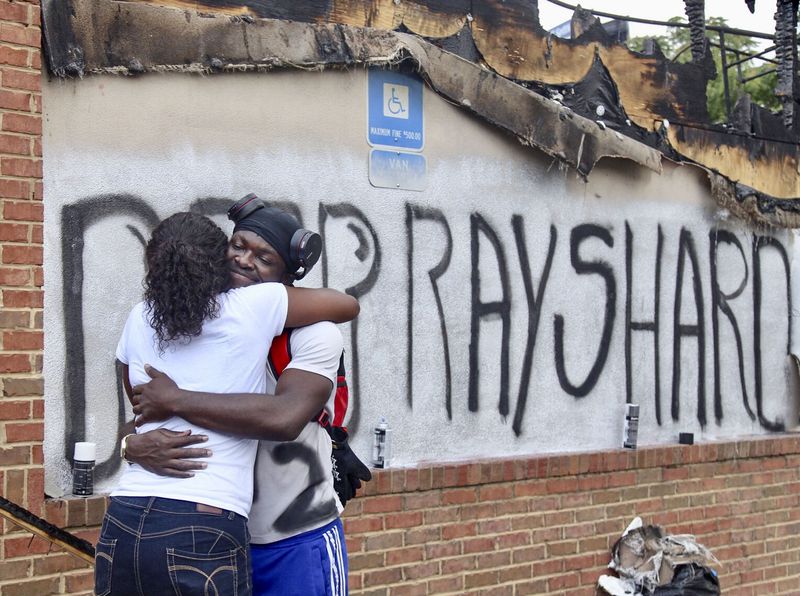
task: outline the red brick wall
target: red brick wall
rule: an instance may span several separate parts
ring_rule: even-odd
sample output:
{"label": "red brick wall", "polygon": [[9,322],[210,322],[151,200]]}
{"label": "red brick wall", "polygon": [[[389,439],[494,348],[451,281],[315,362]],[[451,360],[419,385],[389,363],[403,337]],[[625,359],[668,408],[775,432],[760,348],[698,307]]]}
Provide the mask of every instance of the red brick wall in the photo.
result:
{"label": "red brick wall", "polygon": [[490,594],[593,594],[597,578],[606,571],[612,545],[635,515],[660,526],[669,534],[692,533],[720,559],[720,581],[725,595],[799,594],[800,590],[800,435],[725,443],[515,459],[378,472],[363,496],[348,504],[345,519],[352,593],[379,594],[485,593]]}
{"label": "red brick wall", "polygon": [[41,377],[42,335],[41,314],[42,298],[41,108],[40,78],[41,68],[39,10],[38,3],[0,1],[0,199],[2,203],[0,226],[0,350],[0,481],[4,496],[38,510],[42,505],[43,495],[41,442],[43,437],[43,390]]}

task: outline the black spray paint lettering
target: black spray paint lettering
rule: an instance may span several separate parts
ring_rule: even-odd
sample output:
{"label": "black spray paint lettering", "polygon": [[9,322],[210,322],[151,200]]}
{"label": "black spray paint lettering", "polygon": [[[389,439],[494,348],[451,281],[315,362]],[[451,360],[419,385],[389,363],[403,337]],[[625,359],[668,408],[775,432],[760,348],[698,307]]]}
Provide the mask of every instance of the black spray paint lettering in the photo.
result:
{"label": "black spray paint lettering", "polygon": [[407,359],[407,403],[410,410],[413,406],[413,355],[414,319],[413,315],[414,293],[413,275],[414,267],[414,244],[413,225],[415,220],[427,220],[439,224],[445,235],[445,249],[441,259],[437,265],[428,271],[428,275],[432,288],[439,318],[442,341],[445,379],[445,407],[448,419],[452,419],[452,375],[448,336],[444,314],[444,309],[439,290],[438,280],[449,268],[453,248],[452,233],[442,210],[406,203],[406,230],[408,245],[408,296],[407,329],[408,344]]}
{"label": "black spray paint lettering", "polygon": [[535,349],[541,315],[542,306],[557,242],[557,228],[551,224],[550,229],[550,239],[546,258],[536,291],[534,292],[524,228],[524,221],[521,215],[513,215],[512,223],[517,251],[520,261],[528,311],[528,324],[526,345],[523,360],[518,396],[512,428],[517,437],[522,433],[522,423],[528,400],[533,355]]}
{"label": "black spray paint lettering", "polygon": [[[701,427],[706,427],[705,304],[700,264],[693,234],[684,228],[680,228],[674,293],[673,328],[671,418],[677,421],[680,416],[681,355],[683,343],[690,338],[697,342],[697,417]],[[505,254],[500,237],[478,213],[471,215],[472,274],[472,308],[471,319],[469,411],[477,411],[480,369],[477,363],[479,344],[479,322],[484,317],[503,314],[510,305]],[[556,371],[563,391],[578,398],[588,395],[597,383],[609,354],[615,316],[616,284],[614,269],[608,262],[582,259],[578,253],[581,243],[595,236],[612,249],[613,238],[609,229],[593,224],[582,224],[572,228],[570,246],[571,262],[577,274],[597,274],[603,279],[606,289],[605,317],[596,360],[583,384],[573,383],[568,377],[564,360],[564,316],[554,314],[554,346]],[[661,224],[657,228],[654,276],[653,319],[634,321],[632,315],[633,291],[634,237],[630,224],[626,221],[625,271],[626,279],[625,314],[625,339],[626,401],[632,402],[632,335],[634,331],[653,333],[654,347],[654,403],[657,424],[662,425],[660,373],[661,296],[664,246],[664,235]],[[521,218],[511,220],[519,253],[529,312],[529,332],[522,364],[519,394],[512,428],[517,436],[522,432],[522,419],[529,400],[530,361],[537,334],[536,310],[540,309],[549,274],[549,264],[557,243],[555,229],[551,228],[551,238],[537,296],[533,298],[528,259],[519,248],[525,244]],[[739,296],[747,284],[747,271],[737,291],[727,295],[719,289],[717,279],[716,239],[740,247],[741,243],[732,232],[712,230],[710,235],[712,318],[717,317],[717,308],[728,317],[737,339],[739,377],[744,388],[744,369],[739,326],[728,303]],[[761,408],[760,309],[761,296],[760,255],[762,247],[771,247],[778,251],[786,270],[787,303],[790,299],[789,261],[782,243],[774,237],[764,237],[754,242],[753,255],[754,268],[759,267],[753,281],[754,303],[755,376],[757,408]],[[496,256],[503,294],[503,300],[486,304],[480,302],[480,277],[477,270],[479,258],[479,231],[489,240]],[[682,321],[682,302],[687,273],[687,260],[691,269],[692,281],[690,288],[695,314],[695,323]],[[781,430],[784,426],[782,421],[771,422],[759,411],[758,421],[766,430]],[[718,339],[714,340],[714,373],[717,387],[721,368]],[[501,398],[497,410],[505,416],[503,395],[507,395],[507,377],[501,374]],[[721,397],[715,393],[715,419],[719,425],[722,420]],[[743,406],[749,417],[752,412],[743,388]],[[507,362],[501,356],[501,371],[506,370]],[[718,322],[713,322],[714,334],[718,338]],[[791,333],[790,318],[787,343]]]}
{"label": "black spray paint lettering", "polygon": [[[101,195],[63,206],[61,214],[62,242],[62,304],[64,321],[65,351],[64,409],[66,413],[64,432],[64,452],[68,461],[72,460],[72,448],[75,442],[86,440],[86,357],[84,339],[84,297],[83,293],[84,267],[84,245],[86,232],[93,225],[107,218],[123,215],[128,217],[146,230],[146,234],[131,225],[127,226],[140,241],[157,225],[159,218],[153,209],[139,197],[128,195]],[[95,474],[99,480],[114,475],[121,465],[121,459],[113,452],[107,459],[97,464]],[[117,374],[117,435],[124,422],[126,398]]]}
{"label": "black spray paint lettering", "polygon": [[753,277],[754,338],[755,372],[755,395],[758,419],[763,428],[780,432],[786,429],[783,420],[770,421],[764,416],[763,409],[762,365],[761,342],[762,288],[761,261],[761,251],[766,247],[774,248],[782,259],[785,268],[787,284],[786,302],[789,314],[789,328],[786,352],[789,353],[790,349],[789,343],[791,339],[791,318],[792,306],[791,299],[790,268],[788,256],[784,247],[779,241],[771,237],[754,235],[752,249]]}
{"label": "black spray paint lettering", "polygon": [[[714,410],[715,420],[719,424],[723,418],[722,395],[720,377],[719,315],[718,311],[723,313],[727,318],[733,332],[737,350],[739,375],[744,408],[751,420],[757,419],[749,403],[745,378],[745,367],[742,338],[736,318],[730,306],[729,302],[740,296],[746,288],[749,276],[747,261],[743,247],[739,239],[732,232],[725,230],[718,229],[710,231],[709,236],[711,288],[711,306],[714,382]],[[725,243],[736,247],[740,254],[744,270],[744,275],[738,288],[729,294],[725,294],[719,287],[718,274],[718,248],[720,243]]]}
{"label": "black spray paint lettering", "polygon": [[[687,337],[697,337],[697,396],[698,400],[697,409],[697,416],[701,426],[705,426],[706,422],[705,385],[705,344],[704,303],[698,258],[693,235],[683,227],[680,232],[676,279],[673,324],[673,373],[671,415],[674,421],[679,420],[680,401],[679,396],[681,372],[681,354],[682,338]],[[683,324],[681,320],[681,312],[685,265],[687,254],[692,267],[692,285],[696,315],[696,324]]]}
{"label": "black spray paint lettering", "polygon": [[[471,244],[471,316],[469,353],[469,372],[468,409],[472,412],[478,411],[479,365],[478,358],[479,352],[481,319],[499,316],[502,322],[502,330],[500,358],[501,377],[499,391],[498,411],[503,417],[509,414],[509,354],[511,301],[508,271],[504,249],[496,232],[480,214],[474,213],[470,216]],[[480,298],[481,282],[479,267],[480,257],[480,233],[491,243],[497,260],[502,297],[499,301],[483,303]]]}
{"label": "black spray paint lettering", "polygon": [[660,354],[659,350],[661,280],[661,264],[664,240],[660,224],[657,229],[656,254],[654,267],[655,273],[654,278],[653,317],[651,321],[632,321],[633,259],[633,246],[634,238],[628,220],[625,224],[626,241],[625,248],[626,283],[625,322],[625,362],[626,384],[626,403],[634,403],[632,381],[632,331],[653,332],[654,368],[654,407],[657,423],[661,425]]}
{"label": "black spray paint lettering", "polygon": [[615,243],[609,229],[593,224],[583,224],[572,229],[570,241],[570,253],[571,263],[577,274],[582,275],[596,274],[605,281],[606,293],[604,322],[596,359],[583,383],[576,385],[569,380],[565,367],[564,342],[564,317],[559,314],[554,314],[555,365],[560,385],[565,392],[576,397],[585,397],[595,386],[607,360],[616,312],[616,282],[611,264],[601,260],[587,261],[582,259],[579,254],[580,244],[590,238],[598,238],[611,249]]}
{"label": "black spray paint lettering", "polygon": [[[131,224],[126,227],[143,243],[159,217],[141,198],[128,195],[110,195],[91,198],[62,207],[63,303],[66,341],[65,386],[66,416],[64,442],[65,454],[70,453],[73,442],[84,439],[86,410],[83,305],[83,245],[86,231],[92,224],[112,216],[130,217]],[[503,324],[498,411],[505,416],[509,411],[509,360],[508,339],[511,294],[505,250],[499,234],[479,213],[470,215],[472,300],[468,410],[477,412],[480,369],[477,363],[481,322],[488,317],[499,316]],[[711,323],[714,354],[714,416],[719,425],[723,416],[719,384],[719,311],[725,315],[735,336],[744,410],[753,417],[745,385],[744,351],[739,324],[729,304],[743,294],[749,279],[744,251],[736,234],[723,230],[712,230],[709,236]],[[698,418],[705,425],[704,355],[705,351],[704,301],[700,265],[692,234],[682,228],[679,241],[673,325],[673,417],[679,416],[680,352],[685,339],[693,338],[699,343]],[[591,392],[601,374],[608,356],[615,314],[616,284],[613,267],[604,261],[591,260],[578,254],[583,241],[596,237],[612,249],[614,240],[609,229],[590,223],[575,226],[570,233],[571,265],[578,275],[598,275],[606,288],[606,308],[597,357],[587,378],[581,384],[571,382],[565,369],[563,350],[563,316],[555,315],[554,343],[559,380],[566,393],[579,397]],[[558,244],[557,227],[550,226],[550,239],[538,285],[534,290],[522,215],[512,216],[512,228],[525,289],[528,314],[528,334],[512,428],[516,436],[522,434],[524,414],[530,401],[532,364],[553,257]],[[632,321],[632,277],[634,273],[634,234],[626,221],[625,244],[625,336],[626,398],[631,401],[631,336],[635,331],[653,333],[655,368],[654,386],[657,423],[661,424],[659,357],[660,305],[664,237],[659,224],[656,242],[654,308],[652,320]],[[449,418],[452,414],[451,383],[452,367],[445,317],[445,306],[438,283],[449,267],[454,244],[446,216],[439,210],[410,204],[406,208],[406,229],[409,240],[409,276],[414,258],[413,235],[414,221],[429,220],[440,225],[446,238],[446,248],[439,263],[428,272],[439,318],[447,380],[444,399]],[[762,253],[777,252],[786,270],[786,301],[790,302],[789,263],[784,245],[773,237],[754,237],[752,253],[752,284],[754,312],[755,392],[757,419],[766,430],[783,430],[783,422],[767,420],[763,410],[763,376],[761,354]],[[351,219],[347,226],[360,243],[354,255],[363,262],[373,256],[367,276],[347,290],[358,298],[370,292],[377,282],[381,264],[380,244],[374,228],[361,210],[349,204],[319,205],[320,231],[329,217]],[[719,288],[717,246],[722,243],[737,247],[746,270],[738,288],[728,295]],[[478,268],[482,237],[491,245],[497,263],[502,299],[485,304],[480,301],[481,278]],[[696,324],[684,324],[680,312],[687,258],[693,272],[692,292],[697,320]],[[194,211],[213,216],[224,214],[230,201],[211,197],[197,200],[191,206]],[[354,324],[352,336],[352,366],[356,396],[359,389],[358,332]],[[97,465],[98,480],[114,474],[120,462],[113,456]],[[118,378],[118,425],[123,423],[125,398]],[[354,400],[350,428],[353,435],[358,424],[358,407]],[[283,202],[272,204],[301,215],[296,203]],[[413,324],[409,319],[409,367],[411,362]],[[323,281],[327,286],[327,260],[323,257]],[[409,282],[409,305],[413,298],[413,286]],[[412,392],[409,373],[408,396]]]}
{"label": "black spray paint lettering", "polygon": [[[370,268],[365,278],[354,285],[347,288],[344,291],[358,300],[371,291],[376,282],[380,272],[382,255],[379,240],[373,226],[360,209],[351,204],[343,203],[327,205],[320,202],[319,209],[319,228],[321,236],[326,239],[325,225],[328,218],[349,218],[358,222],[359,226],[349,222],[347,227],[359,239],[359,246],[355,252],[356,257],[363,262],[369,257],[370,249],[370,244],[367,240],[364,230],[368,233],[372,244],[374,253]],[[359,323],[357,318],[351,322],[351,350],[352,390],[349,407],[350,415],[348,426],[351,435],[355,436],[360,423],[360,409],[358,405],[360,398],[360,386],[358,336]],[[324,286],[328,287],[328,268],[327,251],[323,250],[322,257],[322,277]]]}

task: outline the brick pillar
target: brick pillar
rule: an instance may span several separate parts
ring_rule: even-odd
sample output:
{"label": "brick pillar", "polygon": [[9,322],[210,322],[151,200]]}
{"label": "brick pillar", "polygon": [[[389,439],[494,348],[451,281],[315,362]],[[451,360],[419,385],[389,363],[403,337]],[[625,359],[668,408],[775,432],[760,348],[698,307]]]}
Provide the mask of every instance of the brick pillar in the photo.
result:
{"label": "brick pillar", "polygon": [[[44,513],[43,454],[44,410],[42,368],[43,339],[42,318],[43,296],[43,245],[42,162],[41,33],[39,0],[0,0],[0,200],[2,204],[0,224],[0,489],[4,497],[40,515]],[[35,581],[33,560],[19,557],[48,548],[7,521],[3,521],[0,537],[0,594],[15,593],[9,584],[18,584],[26,578]],[[29,584],[28,593],[49,593],[50,586]]]}

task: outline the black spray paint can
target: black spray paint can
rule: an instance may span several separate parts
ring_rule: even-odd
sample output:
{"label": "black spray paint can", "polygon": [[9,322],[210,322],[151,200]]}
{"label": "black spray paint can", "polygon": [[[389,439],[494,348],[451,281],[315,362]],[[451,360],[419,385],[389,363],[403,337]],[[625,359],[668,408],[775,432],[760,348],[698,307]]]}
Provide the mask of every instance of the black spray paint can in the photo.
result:
{"label": "black spray paint can", "polygon": [[373,430],[372,464],[376,468],[385,468],[389,467],[391,459],[391,429],[383,415]]}
{"label": "black spray paint can", "polygon": [[626,404],[623,438],[623,448],[636,449],[638,438],[639,414],[639,404]]}
{"label": "black spray paint can", "polygon": [[72,494],[78,496],[89,496],[93,494],[93,470],[95,465],[96,449],[95,443],[85,442],[75,442],[73,470],[73,483]]}

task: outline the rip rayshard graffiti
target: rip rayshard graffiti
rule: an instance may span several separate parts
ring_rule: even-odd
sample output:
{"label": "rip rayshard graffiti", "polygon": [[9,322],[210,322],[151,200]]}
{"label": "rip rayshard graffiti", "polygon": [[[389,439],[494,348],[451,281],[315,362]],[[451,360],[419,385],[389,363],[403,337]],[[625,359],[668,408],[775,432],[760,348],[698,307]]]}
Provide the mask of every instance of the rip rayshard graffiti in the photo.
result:
{"label": "rip rayshard graffiti", "polygon": [[[763,290],[761,271],[762,250],[766,247],[773,247],[784,265],[787,308],[786,325],[786,351],[788,355],[791,330],[790,264],[785,247],[773,237],[754,235],[752,239],[752,281],[749,280],[748,263],[742,243],[736,235],[725,230],[714,229],[709,232],[710,294],[714,372],[713,404],[715,420],[720,423],[723,417],[720,381],[719,313],[726,315],[735,336],[744,409],[752,420],[757,418],[763,428],[774,431],[784,430],[784,422],[767,420],[763,412],[761,337],[761,305]],[[493,313],[499,313],[503,322],[501,365],[503,379],[497,408],[504,417],[510,413],[508,389],[508,336],[510,306],[506,257],[496,233],[479,214],[471,214],[472,295],[469,384],[469,409],[477,410],[478,365],[477,345],[480,340],[480,319]],[[682,367],[681,352],[686,338],[695,338],[697,353],[697,416],[701,427],[707,424],[705,365],[706,336],[705,315],[707,308],[696,243],[692,232],[682,227],[679,232],[677,266],[674,281],[674,306],[672,322],[672,364],[670,412],[673,421],[680,419],[679,391]],[[607,361],[618,306],[617,273],[609,262],[600,258],[587,259],[580,254],[581,245],[593,237],[610,249],[614,249],[615,239],[609,227],[593,224],[580,224],[570,229],[568,244],[571,264],[576,275],[596,275],[605,288],[604,321],[599,335],[597,351],[588,373],[578,383],[572,380],[566,368],[564,346],[564,315],[553,313],[554,364],[561,389],[576,398],[584,398],[594,389]],[[662,380],[660,364],[662,266],[664,237],[661,225],[657,227],[656,254],[653,269],[653,319],[646,321],[632,319],[632,275],[634,259],[634,236],[630,223],[625,221],[625,270],[624,326],[625,334],[625,388],[627,401],[632,402],[632,375],[631,340],[634,332],[653,333],[653,391],[656,421],[662,423]],[[532,280],[523,225],[521,216],[513,215],[512,222],[515,243],[520,259],[528,309],[528,332],[519,391],[513,418],[513,432],[520,435],[529,394],[532,357],[537,341],[544,297],[549,279],[553,256],[558,244],[558,229],[551,225],[547,257],[536,288]],[[752,322],[756,415],[751,408],[744,377],[745,363],[739,323],[728,302],[740,296],[749,284],[752,288],[754,308]],[[503,300],[486,304],[480,300],[480,277],[478,273],[479,234],[486,236],[495,252],[503,286]],[[721,242],[736,246],[741,256],[744,274],[737,289],[730,293],[723,292],[718,282],[718,247]],[[687,262],[691,272],[691,294],[694,304],[694,323],[685,321],[681,303],[687,278]]]}
{"label": "rip rayshard graffiti", "polygon": [[[445,427],[456,415],[496,409],[513,440],[523,439],[548,422],[531,415],[547,400],[592,401],[604,376],[614,375],[619,395],[598,395],[604,401],[649,401],[657,426],[687,419],[687,407],[701,428],[724,425],[726,415],[747,418],[767,432],[784,429],[784,417],[766,406],[765,377],[782,386],[787,381],[784,363],[775,360],[787,354],[791,331],[790,259],[785,240],[744,228],[708,227],[650,220],[540,222],[536,215],[513,213],[506,219],[478,211],[455,215],[425,204],[407,203],[391,213],[374,214],[346,201],[316,204],[316,225],[327,241],[320,268],[323,286],[345,266],[357,272],[341,287],[364,302],[373,294],[395,294],[403,287],[405,338],[396,335],[395,351],[406,369],[396,395],[374,384],[373,370],[388,364],[374,361],[377,344],[388,340],[373,329],[385,312],[365,310],[350,328],[349,368],[353,398],[348,424],[352,435],[363,434],[361,395],[394,403],[405,393],[405,409],[412,413],[422,395],[441,404],[441,422]],[[86,367],[100,356],[87,353],[86,329],[97,299],[87,293],[87,277],[99,275],[88,266],[87,232],[105,218],[120,218],[140,249],[161,217],[145,199],[130,195],[103,195],[63,205],[61,213],[63,275],[64,369],[64,457],[68,459],[73,443],[86,437],[89,407]],[[421,355],[445,379],[433,397],[414,363]],[[218,219],[227,211],[229,199],[208,198],[195,201],[189,208]],[[103,397],[119,428],[126,419],[125,399],[119,377],[114,398]],[[99,480],[114,476],[121,460],[113,452],[96,467]],[[575,325],[576,306],[596,311],[598,325]],[[404,265],[387,268],[387,247],[404,252]],[[272,203],[303,217],[300,203]],[[421,330],[417,322],[423,313],[434,323]],[[119,256],[128,262],[143,261],[141,253]],[[457,307],[466,292],[467,310]],[[105,430],[111,444],[119,434]],[[486,366],[494,366],[498,375],[487,375]]]}

